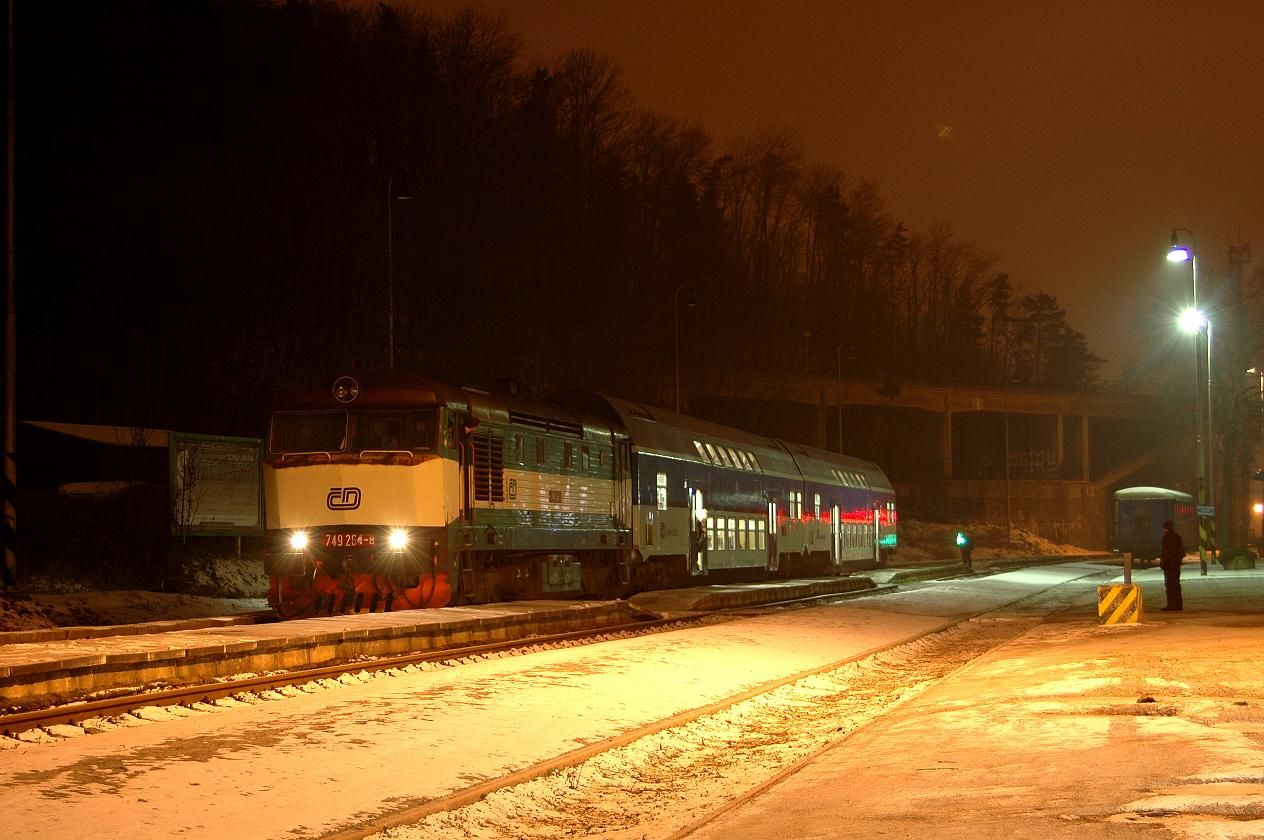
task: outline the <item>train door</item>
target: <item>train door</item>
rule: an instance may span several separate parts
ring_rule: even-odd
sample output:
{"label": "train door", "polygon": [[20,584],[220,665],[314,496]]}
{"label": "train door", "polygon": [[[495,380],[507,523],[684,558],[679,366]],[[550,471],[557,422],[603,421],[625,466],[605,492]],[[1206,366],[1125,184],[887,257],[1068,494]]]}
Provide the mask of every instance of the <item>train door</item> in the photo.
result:
{"label": "train door", "polygon": [[830,519],[831,521],[831,554],[834,565],[841,565],[843,559],[842,544],[842,530],[840,510],[839,505],[834,504],[831,509]]}
{"label": "train door", "polygon": [[872,515],[871,543],[872,551],[872,558],[876,566],[880,564],[880,533],[881,515],[880,502],[874,500]]}
{"label": "train door", "polygon": [[697,488],[689,487],[689,498],[688,525],[689,532],[688,543],[688,555],[690,575],[705,575],[708,571],[708,563],[706,525],[707,512],[705,508],[703,491]]}
{"label": "train door", "polygon": [[473,468],[472,445],[466,430],[467,418],[449,415],[449,436],[456,446],[458,454],[458,463],[460,479],[460,508],[459,515],[462,520],[470,523],[473,519]]}
{"label": "train door", "polygon": [[778,535],[778,518],[777,503],[774,498],[768,501],[767,526],[768,533],[767,558],[767,566],[769,570],[776,571],[779,566],[779,558],[777,549]]}

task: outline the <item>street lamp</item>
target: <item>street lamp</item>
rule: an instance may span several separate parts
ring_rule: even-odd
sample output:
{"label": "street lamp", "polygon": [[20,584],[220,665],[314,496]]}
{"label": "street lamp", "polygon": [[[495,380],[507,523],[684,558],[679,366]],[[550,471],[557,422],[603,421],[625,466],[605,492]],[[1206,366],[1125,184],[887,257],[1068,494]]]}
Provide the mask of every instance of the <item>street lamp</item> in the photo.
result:
{"label": "street lamp", "polygon": [[396,176],[393,172],[388,178],[386,199],[388,218],[387,230],[388,240],[388,369],[394,369],[394,294],[393,265],[393,207],[396,200],[410,200],[414,196],[407,194],[403,189],[398,195],[394,189]]}
{"label": "street lamp", "polygon": [[688,285],[682,284],[676,288],[673,301],[673,310],[675,327],[674,336],[675,384],[675,409],[676,413],[681,413],[680,343],[679,339],[680,327],[680,296],[682,291],[688,290],[688,294],[685,300],[685,306],[692,308],[697,305],[696,298]]}
{"label": "street lamp", "polygon": [[[1212,476],[1212,462],[1209,443],[1212,435],[1211,376],[1211,323],[1198,308],[1198,294],[1195,238],[1188,229],[1176,228],[1171,231],[1171,243],[1167,257],[1170,262],[1189,262],[1191,266],[1192,307],[1181,313],[1178,322],[1182,329],[1194,335],[1196,389],[1196,470],[1199,535],[1200,575],[1207,575],[1207,547],[1205,518],[1202,512],[1208,507]],[[1197,344],[1205,326],[1206,334],[1206,402],[1207,406],[1206,439],[1204,439],[1202,386],[1198,379],[1202,358]],[[1187,234],[1190,245],[1181,244],[1179,233]],[[1210,504],[1214,506],[1214,496]]]}
{"label": "street lamp", "polygon": [[[1261,430],[1261,458],[1264,462],[1264,369],[1258,369],[1254,367],[1247,369],[1246,373],[1258,375],[1260,386],[1259,390],[1260,396]],[[1263,468],[1260,472],[1264,472]]]}

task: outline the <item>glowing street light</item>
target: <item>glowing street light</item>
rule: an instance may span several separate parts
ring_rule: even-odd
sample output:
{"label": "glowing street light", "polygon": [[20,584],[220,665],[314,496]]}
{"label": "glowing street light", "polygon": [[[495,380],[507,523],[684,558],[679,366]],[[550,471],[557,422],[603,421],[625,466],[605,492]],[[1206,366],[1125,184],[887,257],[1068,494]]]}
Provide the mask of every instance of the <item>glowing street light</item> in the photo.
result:
{"label": "glowing street light", "polygon": [[[1176,228],[1171,231],[1171,241],[1167,259],[1172,263],[1189,262],[1191,266],[1191,306],[1179,315],[1178,324],[1183,331],[1194,335],[1196,395],[1196,470],[1199,536],[1200,574],[1207,575],[1207,529],[1202,511],[1214,503],[1214,496],[1210,495],[1212,468],[1211,452],[1204,439],[1203,410],[1204,395],[1199,376],[1203,355],[1199,350],[1199,338],[1206,329],[1206,433],[1209,440],[1212,433],[1212,410],[1211,323],[1198,307],[1197,266],[1195,238],[1188,229]],[[1180,233],[1187,234],[1190,245],[1181,244]]]}
{"label": "glowing street light", "polygon": [[1205,314],[1199,310],[1191,308],[1187,308],[1180,313],[1177,320],[1178,325],[1182,331],[1188,334],[1196,334],[1202,331],[1208,322]]}

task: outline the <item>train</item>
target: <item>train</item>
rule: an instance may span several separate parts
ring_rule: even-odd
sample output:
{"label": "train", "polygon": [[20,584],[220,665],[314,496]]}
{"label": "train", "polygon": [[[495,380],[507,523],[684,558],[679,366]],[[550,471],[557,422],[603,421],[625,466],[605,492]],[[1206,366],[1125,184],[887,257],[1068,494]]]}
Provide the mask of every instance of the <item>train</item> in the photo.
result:
{"label": "train", "polygon": [[396,371],[359,371],[335,375],[320,385],[284,394],[271,414],[263,471],[270,607],[282,618],[426,608],[527,599],[617,598],[641,591],[714,583],[847,573],[883,565],[899,547],[895,490],[881,467],[869,461],[747,432],[594,391],[563,394],[544,403]]}

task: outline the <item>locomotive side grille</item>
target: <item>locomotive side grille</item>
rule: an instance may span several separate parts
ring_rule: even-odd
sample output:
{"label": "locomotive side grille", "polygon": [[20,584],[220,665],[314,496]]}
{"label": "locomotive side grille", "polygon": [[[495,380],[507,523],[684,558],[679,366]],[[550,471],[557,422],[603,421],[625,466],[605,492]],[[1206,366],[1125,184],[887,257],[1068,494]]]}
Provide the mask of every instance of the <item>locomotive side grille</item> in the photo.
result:
{"label": "locomotive side grille", "polygon": [[473,476],[475,501],[504,502],[504,480],[503,439],[500,435],[476,434],[472,436],[473,450]]}

